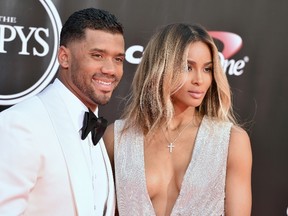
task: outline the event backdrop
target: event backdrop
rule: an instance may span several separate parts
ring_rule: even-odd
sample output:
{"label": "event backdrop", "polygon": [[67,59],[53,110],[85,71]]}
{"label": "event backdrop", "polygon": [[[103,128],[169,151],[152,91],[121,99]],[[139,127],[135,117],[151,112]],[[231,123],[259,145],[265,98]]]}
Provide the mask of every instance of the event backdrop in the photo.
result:
{"label": "event backdrop", "polygon": [[88,7],[95,7],[108,10],[115,14],[124,25],[126,42],[126,61],[124,67],[124,76],[110,103],[104,107],[100,107],[100,114],[108,118],[110,123],[120,116],[125,103],[125,98],[130,90],[130,85],[137,65],[140,61],[143,50],[152,33],[158,28],[166,24],[176,22],[199,23],[206,27],[215,40],[220,50],[222,62],[233,92],[233,101],[235,109],[241,122],[248,132],[251,138],[253,154],[253,174],[252,178],[253,196],[253,208],[252,215],[259,216],[279,216],[288,215],[288,125],[288,73],[287,69],[288,55],[288,29],[287,25],[288,15],[288,0],[266,0],[161,0],[72,0],[0,0],[0,111],[33,95],[45,88],[54,79],[58,66],[56,56],[62,24],[73,11]]}

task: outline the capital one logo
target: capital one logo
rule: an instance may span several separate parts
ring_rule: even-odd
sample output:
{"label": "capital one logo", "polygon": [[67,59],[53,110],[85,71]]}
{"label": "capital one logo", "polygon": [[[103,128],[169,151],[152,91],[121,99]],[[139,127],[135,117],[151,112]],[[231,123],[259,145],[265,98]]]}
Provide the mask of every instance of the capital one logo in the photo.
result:
{"label": "capital one logo", "polygon": [[62,23],[58,13],[53,3],[49,0],[27,0],[23,1],[15,0],[2,0],[0,11],[0,105],[11,105],[17,103],[26,98],[36,94],[43,90],[51,81],[54,77],[57,71],[59,65],[57,59],[57,52],[59,45],[59,39],[60,31],[62,27]]}
{"label": "capital one logo", "polygon": [[[218,31],[209,31],[209,33],[213,39],[215,39],[219,41],[223,44],[223,48],[222,51],[220,50],[219,54],[222,66],[227,75],[232,75],[239,76],[243,74],[245,65],[249,60],[250,59],[246,56],[242,59],[236,60],[232,58],[242,47],[243,44],[242,39],[239,35],[230,32]],[[139,64],[141,60],[141,57],[135,57],[136,54],[143,53],[144,49],[144,47],[140,45],[133,45],[126,50],[126,59],[129,63],[134,64]]]}

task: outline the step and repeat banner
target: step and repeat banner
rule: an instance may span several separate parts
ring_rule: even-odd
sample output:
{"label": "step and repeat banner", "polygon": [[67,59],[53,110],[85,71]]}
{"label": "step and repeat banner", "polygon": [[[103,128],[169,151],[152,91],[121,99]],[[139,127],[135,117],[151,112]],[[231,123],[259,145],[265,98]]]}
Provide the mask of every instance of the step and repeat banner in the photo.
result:
{"label": "step and repeat banner", "polygon": [[221,60],[224,69],[232,88],[234,108],[251,138],[253,154],[253,174],[252,178],[253,196],[253,206],[252,215],[259,216],[282,216],[288,215],[288,91],[288,71],[287,67],[288,51],[288,29],[287,25],[288,15],[288,1],[284,0],[273,1],[253,0],[241,0],[219,1],[207,0],[203,1],[193,0],[127,0],[123,1],[107,0],[0,0],[0,111],[5,109],[41,91],[54,79],[57,72],[58,64],[56,57],[59,43],[59,34],[63,23],[73,11],[89,7],[95,7],[107,10],[115,14],[124,25],[126,42],[126,60],[124,66],[124,76],[110,103],[100,108],[100,113],[112,122],[120,116],[125,104],[124,99],[129,92],[132,79],[137,65],[141,60],[142,53],[150,37],[159,26],[175,22],[199,23],[206,27],[219,47]]}

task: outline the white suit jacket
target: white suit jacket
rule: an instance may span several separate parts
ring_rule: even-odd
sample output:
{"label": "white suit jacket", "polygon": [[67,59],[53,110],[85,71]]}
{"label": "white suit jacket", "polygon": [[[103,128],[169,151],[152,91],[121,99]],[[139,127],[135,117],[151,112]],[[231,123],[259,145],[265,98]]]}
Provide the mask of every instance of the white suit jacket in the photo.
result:
{"label": "white suit jacket", "polygon": [[[40,216],[68,216],[72,215],[87,216],[93,215],[93,192],[90,175],[83,154],[78,154],[81,150],[80,141],[80,136],[76,133],[66,108],[58,93],[51,83],[43,92],[0,113],[0,215],[11,216],[19,215]],[[105,159],[109,182],[109,193],[106,212],[104,215],[114,215],[115,203],[115,194],[114,185],[111,167],[109,159],[102,139],[98,144],[100,146]]]}

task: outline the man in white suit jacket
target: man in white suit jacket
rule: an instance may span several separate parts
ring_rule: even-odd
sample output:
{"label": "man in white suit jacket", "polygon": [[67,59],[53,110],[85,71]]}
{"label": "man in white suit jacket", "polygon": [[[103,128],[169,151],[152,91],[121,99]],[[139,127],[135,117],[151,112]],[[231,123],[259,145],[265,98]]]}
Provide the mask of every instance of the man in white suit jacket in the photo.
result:
{"label": "man in white suit jacket", "polygon": [[90,110],[97,115],[98,111],[98,105],[103,105],[108,102],[114,89],[118,85],[123,73],[124,47],[123,28],[114,15],[109,12],[92,8],[88,8],[73,13],[62,27],[58,60],[60,64],[58,78],[41,93],[8,109],[0,112],[0,215],[61,216],[79,215],[83,216],[114,215],[115,207],[115,196],[114,185],[111,167],[102,139],[94,146],[90,132],[87,138],[81,139],[84,113]]}

